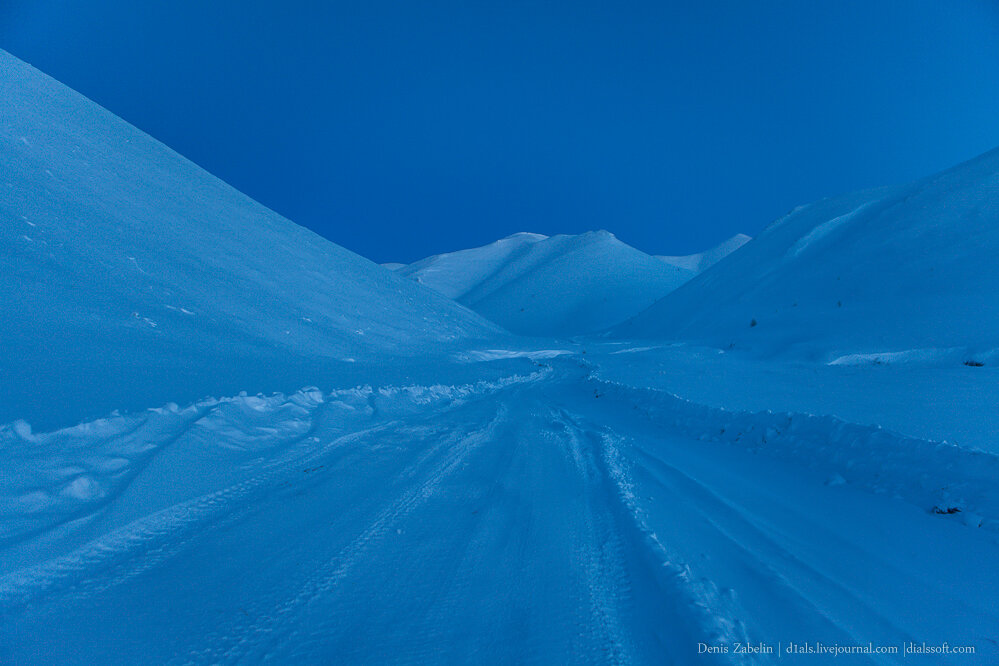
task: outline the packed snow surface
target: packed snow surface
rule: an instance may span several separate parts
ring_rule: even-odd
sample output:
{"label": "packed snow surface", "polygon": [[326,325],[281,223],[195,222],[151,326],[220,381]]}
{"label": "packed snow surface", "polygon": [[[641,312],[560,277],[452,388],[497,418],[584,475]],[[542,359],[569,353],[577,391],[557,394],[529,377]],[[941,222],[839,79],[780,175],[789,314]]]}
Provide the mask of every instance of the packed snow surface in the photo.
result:
{"label": "packed snow surface", "polygon": [[397,269],[399,273],[454,299],[514,333],[536,336],[571,336],[608,328],[643,310],[693,276],[692,271],[662,262],[622,242],[605,230],[577,235],[544,236],[537,234],[519,233],[482,247],[433,256]]}
{"label": "packed snow surface", "polygon": [[618,337],[697,340],[721,347],[747,347],[762,353],[803,357],[828,362],[852,355],[895,355],[895,360],[929,359],[958,354],[971,361],[993,359],[999,346],[999,274],[995,267],[999,249],[999,149],[912,184],[850,194],[800,207],[776,222],[726,260],[710,268],[616,330]]}
{"label": "packed snow surface", "polygon": [[[36,434],[21,422],[0,430],[0,444],[13,471],[0,486],[0,611],[0,656],[13,663],[209,663],[270,660],[295,663],[480,662],[770,663],[771,656],[698,655],[698,642],[721,645],[790,641],[845,645],[922,643],[976,646],[979,657],[996,654],[999,537],[999,457],[986,453],[808,414],[728,411],[689,402],[666,392],[603,378],[599,365],[617,358],[595,350],[532,361],[506,357],[472,364],[519,363],[498,379],[468,384],[377,386],[215,399],[104,419],[59,431]],[[858,663],[901,663],[900,658],[857,658]]]}
{"label": "packed snow surface", "polygon": [[[448,298],[468,304],[512,330],[563,334],[600,328],[652,302],[684,270],[633,250],[606,233],[547,238],[523,233],[485,248],[431,258],[413,273],[443,295],[320,239],[259,206],[103,110],[0,51],[0,164],[0,629],[0,664],[432,663],[807,664],[998,663],[999,653],[999,446],[994,439],[999,388],[994,338],[994,275],[984,257],[995,248],[996,152],[916,185],[820,202],[788,217],[628,325],[649,339],[517,338]],[[975,652],[905,655],[911,646]],[[665,338],[684,327],[707,344]],[[789,312],[764,313],[779,298],[794,298]],[[887,307],[877,329],[862,318]]]}
{"label": "packed snow surface", "polygon": [[384,355],[425,354],[428,347],[445,347],[464,338],[494,334],[495,327],[453,302],[407,281],[271,212],[120,119],[4,52],[0,52],[0,164],[0,303],[4,306],[0,323],[0,369],[5,383],[0,418],[61,419],[45,412],[50,406],[73,418],[173,400],[187,400],[249,388],[292,389],[309,381],[309,368]]}

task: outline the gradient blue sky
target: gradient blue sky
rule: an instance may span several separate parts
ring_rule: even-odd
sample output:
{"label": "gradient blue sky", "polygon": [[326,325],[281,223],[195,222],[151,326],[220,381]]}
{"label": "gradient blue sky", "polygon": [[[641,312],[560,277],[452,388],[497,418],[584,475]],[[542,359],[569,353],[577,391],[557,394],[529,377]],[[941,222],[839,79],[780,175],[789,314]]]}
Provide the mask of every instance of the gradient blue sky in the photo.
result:
{"label": "gradient blue sky", "polygon": [[378,261],[411,261],[429,254],[483,244],[522,229],[554,235],[604,228],[649,253],[692,253],[738,232],[753,234],[795,205],[849,190],[911,180],[999,146],[999,4],[993,0],[768,0],[764,2],[466,2],[364,0],[357,2],[153,0],[4,0],[0,5],[0,46],[85,94],[271,208],[340,244]]}

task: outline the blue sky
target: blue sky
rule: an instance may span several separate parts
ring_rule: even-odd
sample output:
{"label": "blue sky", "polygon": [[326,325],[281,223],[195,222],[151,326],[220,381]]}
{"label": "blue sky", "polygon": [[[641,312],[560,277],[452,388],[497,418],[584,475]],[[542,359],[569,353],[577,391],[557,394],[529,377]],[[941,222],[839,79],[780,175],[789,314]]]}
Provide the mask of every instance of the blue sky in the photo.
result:
{"label": "blue sky", "polygon": [[677,254],[696,251],[741,231],[753,234],[795,205],[850,190],[912,180],[999,146],[999,4],[991,0],[873,0],[730,2],[425,2],[366,0],[357,2],[149,0],[5,0],[0,5],[0,46],[75,88],[263,203],[347,248],[379,261],[411,261],[428,254],[486,243],[514,232],[575,233],[604,227],[645,252]]}

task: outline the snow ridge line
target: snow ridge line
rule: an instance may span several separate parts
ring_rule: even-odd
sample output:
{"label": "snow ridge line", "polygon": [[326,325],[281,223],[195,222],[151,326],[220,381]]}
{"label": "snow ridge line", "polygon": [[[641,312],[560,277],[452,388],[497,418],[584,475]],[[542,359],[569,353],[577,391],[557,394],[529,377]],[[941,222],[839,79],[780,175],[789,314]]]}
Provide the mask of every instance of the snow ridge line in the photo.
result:
{"label": "snow ridge line", "polygon": [[[288,394],[279,392],[249,396],[245,394],[218,398],[206,397],[182,408],[171,402],[162,407],[149,408],[143,412],[121,414],[117,410],[108,416],[51,431],[33,433],[30,424],[20,419],[0,424],[0,449],[4,449],[17,440],[34,443],[58,435],[77,435],[92,431],[100,431],[100,427],[117,420],[124,420],[140,416],[146,418],[154,414],[167,413],[185,413],[193,409],[209,410],[220,405],[248,400],[260,400],[286,402],[298,397],[320,392],[322,396],[321,401],[326,402],[346,396],[376,393],[383,397],[396,397],[404,394],[418,404],[428,404],[438,399],[455,399],[504,389],[512,385],[535,382],[553,373],[551,367],[544,367],[529,374],[513,374],[494,380],[482,380],[473,383],[459,384],[411,384],[387,385],[375,388],[371,385],[360,385],[350,388],[335,389],[322,393],[318,388],[310,386]],[[146,424],[146,420],[140,420],[108,435],[106,439],[121,438],[128,436]]]}
{"label": "snow ridge line", "polygon": [[744,447],[756,453],[796,461],[811,469],[829,474],[828,484],[849,483],[868,492],[892,495],[928,511],[938,513],[956,509],[950,513],[969,526],[999,531],[999,489],[993,481],[999,477],[999,456],[947,443],[908,437],[878,427],[851,423],[832,416],[790,413],[732,411],[696,403],[660,389],[638,388],[590,375],[586,380],[597,385],[602,395],[625,403],[654,422],[661,423],[687,436],[704,441],[723,442]]}
{"label": "snow ridge line", "polygon": [[[636,662],[658,663],[665,654],[686,664],[680,656],[690,654],[690,645],[685,641],[691,636],[701,636],[707,641],[749,644],[746,629],[731,601],[710,580],[698,579],[687,563],[663,542],[649,525],[646,511],[636,495],[630,472],[631,464],[620,450],[625,438],[607,426],[591,422],[579,414],[558,410],[564,426],[591,442],[594,469],[606,494],[607,507],[611,510],[622,555],[632,561],[629,574],[642,573],[643,580],[630,580],[632,612],[630,639],[624,639]],[[730,654],[720,661],[735,663],[762,663],[753,655],[739,659]]]}

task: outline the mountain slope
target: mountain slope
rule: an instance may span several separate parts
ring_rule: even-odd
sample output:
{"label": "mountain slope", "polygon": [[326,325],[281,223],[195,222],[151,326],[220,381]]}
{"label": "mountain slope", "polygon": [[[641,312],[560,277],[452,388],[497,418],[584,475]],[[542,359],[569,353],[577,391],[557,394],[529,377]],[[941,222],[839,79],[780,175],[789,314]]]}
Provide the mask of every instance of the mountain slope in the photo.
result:
{"label": "mountain slope", "polygon": [[689,255],[676,256],[656,255],[656,258],[674,266],[697,273],[702,272],[741,247],[751,240],[750,236],[741,233],[735,235],[710,249],[703,252]]}
{"label": "mountain slope", "polygon": [[474,314],[435,293],[411,283],[273,213],[93,103],[0,50],[0,85],[5,106],[0,127],[0,270],[5,278],[0,283],[0,369],[3,379],[0,421],[16,418],[45,419],[54,412],[69,420],[116,407],[136,407],[249,388],[285,390],[318,380],[317,359],[334,364],[376,359],[383,354],[415,354],[471,336],[491,335],[497,329]]}
{"label": "mountain slope", "polygon": [[535,244],[549,239],[545,235],[521,232],[496,241],[486,246],[431,256],[409,265],[391,264],[396,271],[453,299],[461,299],[491,280],[497,285],[502,283],[495,277],[504,271],[506,264],[520,258],[529,253]]}
{"label": "mountain slope", "polygon": [[486,246],[430,257],[397,270],[399,274],[407,276],[454,299],[513,332],[525,335],[575,335],[607,328],[640,311],[690,278],[693,272],[666,264],[623,243],[605,230],[575,236],[563,235],[548,237],[536,234],[519,233]]}
{"label": "mountain slope", "polygon": [[616,329],[615,336],[692,339],[720,346],[748,346],[763,352],[797,354],[828,361],[959,358],[974,356],[991,359],[999,345],[999,271],[995,271],[995,258],[999,253],[999,150],[995,150],[929,178],[905,185],[849,194],[801,207],[771,225],[748,246]]}

